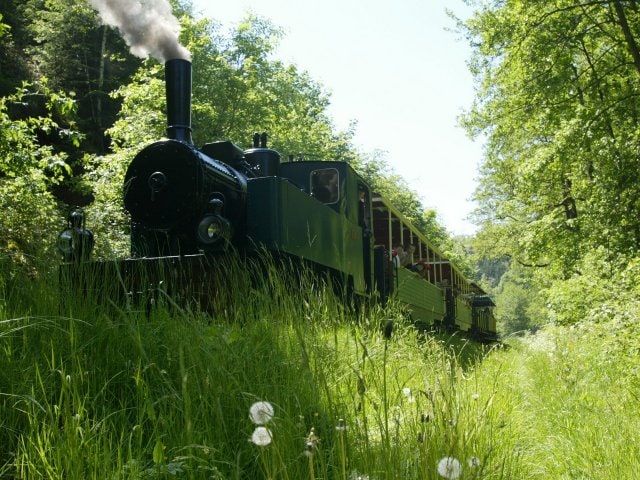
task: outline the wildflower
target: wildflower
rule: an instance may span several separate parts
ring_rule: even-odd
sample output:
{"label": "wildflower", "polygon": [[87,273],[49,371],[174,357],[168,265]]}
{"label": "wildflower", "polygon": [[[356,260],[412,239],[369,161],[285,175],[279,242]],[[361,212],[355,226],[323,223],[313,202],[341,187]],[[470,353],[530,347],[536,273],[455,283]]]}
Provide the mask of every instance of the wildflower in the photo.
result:
{"label": "wildflower", "polygon": [[249,416],[252,422],[257,425],[263,425],[267,423],[272,419],[274,415],[274,411],[273,406],[268,402],[264,401],[260,401],[251,405],[249,412]]}
{"label": "wildflower", "polygon": [[472,396],[473,401],[474,400],[478,400],[480,396],[478,393],[474,393]]}
{"label": "wildflower", "polygon": [[404,395],[409,403],[415,403],[415,398],[412,393],[412,391],[410,388],[406,387],[402,389],[403,396]]}
{"label": "wildflower", "polygon": [[371,478],[367,475],[365,475],[360,473],[356,470],[354,470],[350,473],[349,478],[349,480],[368,480]]}
{"label": "wildflower", "polygon": [[250,441],[256,445],[262,447],[264,447],[270,444],[272,440],[272,436],[271,432],[267,428],[262,426],[258,426],[254,431],[251,437]]}
{"label": "wildflower", "polygon": [[305,448],[304,455],[308,457],[313,457],[314,451],[313,452],[314,449],[313,444],[309,442],[306,442]]}
{"label": "wildflower", "polygon": [[315,433],[315,429],[312,427],[308,436],[305,442],[305,450],[304,454],[309,457],[312,457],[315,449],[320,440],[320,439]]}
{"label": "wildflower", "polygon": [[470,468],[478,468],[481,464],[480,459],[476,457],[470,457],[467,462]]}
{"label": "wildflower", "polygon": [[437,470],[439,475],[447,479],[453,480],[459,478],[462,472],[462,467],[460,463],[456,458],[452,457],[443,457],[439,462],[437,466]]}

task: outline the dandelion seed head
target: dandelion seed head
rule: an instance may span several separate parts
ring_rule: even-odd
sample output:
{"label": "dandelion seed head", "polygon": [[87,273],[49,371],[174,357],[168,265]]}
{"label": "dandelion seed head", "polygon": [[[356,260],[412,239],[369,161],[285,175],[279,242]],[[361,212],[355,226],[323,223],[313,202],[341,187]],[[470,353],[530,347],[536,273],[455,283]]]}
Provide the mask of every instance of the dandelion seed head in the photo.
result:
{"label": "dandelion seed head", "polygon": [[346,431],[347,429],[346,423],[344,419],[340,418],[338,421],[338,425],[334,428],[336,428],[336,431]]}
{"label": "dandelion seed head", "polygon": [[462,467],[460,463],[456,458],[452,457],[444,457],[438,462],[437,468],[438,474],[442,477],[450,480],[454,480],[460,477],[462,471]]}
{"label": "dandelion seed head", "polygon": [[473,400],[478,400],[480,397],[481,396],[477,393],[475,393],[471,396]]}
{"label": "dandelion seed head", "polygon": [[407,387],[406,387],[402,389],[402,393],[407,397],[409,397],[411,394],[411,389]]}
{"label": "dandelion seed head", "polygon": [[264,447],[270,444],[272,440],[272,434],[268,428],[261,426],[257,426],[252,435],[250,441],[256,445],[262,447]]}
{"label": "dandelion seed head", "polygon": [[257,425],[263,425],[269,422],[273,418],[274,414],[274,409],[272,405],[268,402],[264,401],[259,401],[252,404],[249,410],[249,416],[252,422]]}
{"label": "dandelion seed head", "polygon": [[367,475],[359,473],[357,470],[352,470],[354,471],[351,471],[349,476],[349,480],[370,480],[370,477]]}
{"label": "dandelion seed head", "polygon": [[316,430],[312,427],[306,439],[306,442],[307,446],[311,445],[311,447],[315,447],[320,441],[320,438],[316,435],[315,431]]}
{"label": "dandelion seed head", "polygon": [[304,455],[308,457],[313,457],[314,451],[314,444],[311,442],[306,442],[305,448]]}
{"label": "dandelion seed head", "polygon": [[315,449],[320,441],[320,439],[315,433],[315,429],[312,427],[305,441],[305,448],[304,455],[308,457],[312,457]]}

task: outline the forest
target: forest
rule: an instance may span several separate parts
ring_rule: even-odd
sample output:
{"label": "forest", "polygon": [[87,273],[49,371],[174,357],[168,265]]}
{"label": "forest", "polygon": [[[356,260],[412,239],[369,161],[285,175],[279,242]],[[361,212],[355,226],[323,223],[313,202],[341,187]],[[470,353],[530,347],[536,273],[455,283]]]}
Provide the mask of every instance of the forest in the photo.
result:
{"label": "forest", "polygon": [[455,31],[473,50],[468,65],[475,80],[475,100],[460,117],[460,126],[485,146],[475,191],[477,235],[454,239],[394,168],[386,153],[360,151],[353,143],[357,122],[339,131],[328,113],[331,89],[276,55],[283,32],[276,21],[250,14],[232,27],[195,14],[190,0],[169,1],[193,63],[193,121],[195,143],[227,138],[247,148],[255,130],[269,131],[272,147],[283,153],[301,152],[306,159],[343,159],[494,297],[501,339],[494,345],[473,344],[456,335],[420,334],[397,306],[354,312],[316,279],[270,271],[264,285],[256,285],[243,267],[228,258],[229,288],[220,292],[228,308],[217,318],[172,305],[147,312],[86,302],[81,292],[61,292],[55,280],[61,260],[55,241],[71,208],[83,207],[97,240],[94,256],[102,260],[129,255],[129,219],[122,203],[122,182],[128,163],[138,150],[166,133],[163,65],[151,56],[133,54],[119,31],[102,22],[89,0],[1,0],[0,5],[0,409],[0,478],[91,478],[324,479],[460,479],[635,478],[638,467],[640,259],[640,6],[636,0],[465,0],[474,12],[468,19],[451,16]]}
{"label": "forest", "polygon": [[[477,96],[462,120],[469,134],[485,140],[485,154],[482,160],[476,197],[480,206],[475,214],[481,228],[475,244],[480,257],[507,260],[510,269],[502,280],[502,290],[509,293],[501,306],[531,325],[552,322],[563,324],[605,320],[617,315],[626,316],[634,304],[640,231],[638,123],[640,56],[637,41],[640,26],[637,1],[567,1],[543,2],[471,2],[477,10],[472,19],[458,25],[475,52],[469,64],[476,80]],[[535,292],[536,298],[527,298],[526,291]],[[525,310],[524,318],[517,310]]]}

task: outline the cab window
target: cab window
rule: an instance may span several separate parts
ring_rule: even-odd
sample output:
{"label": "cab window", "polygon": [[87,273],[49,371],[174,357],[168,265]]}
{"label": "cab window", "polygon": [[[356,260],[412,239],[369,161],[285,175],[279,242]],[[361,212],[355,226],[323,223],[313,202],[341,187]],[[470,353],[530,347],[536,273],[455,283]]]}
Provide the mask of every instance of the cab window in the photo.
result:
{"label": "cab window", "polygon": [[339,173],[337,169],[333,168],[327,168],[323,169],[318,169],[311,172],[310,177],[311,195],[323,203],[330,204],[337,202],[339,199]]}

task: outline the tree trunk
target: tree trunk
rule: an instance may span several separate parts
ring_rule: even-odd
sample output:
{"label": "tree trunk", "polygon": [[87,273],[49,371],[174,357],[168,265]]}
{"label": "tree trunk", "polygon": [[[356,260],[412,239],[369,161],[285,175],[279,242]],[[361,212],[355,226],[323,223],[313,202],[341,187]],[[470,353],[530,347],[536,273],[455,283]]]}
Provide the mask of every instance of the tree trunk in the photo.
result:
{"label": "tree trunk", "polygon": [[613,4],[618,18],[618,22],[623,32],[627,45],[629,51],[632,55],[635,67],[640,76],[640,51],[628,24],[624,9],[620,0],[614,0]]}

